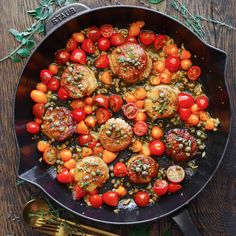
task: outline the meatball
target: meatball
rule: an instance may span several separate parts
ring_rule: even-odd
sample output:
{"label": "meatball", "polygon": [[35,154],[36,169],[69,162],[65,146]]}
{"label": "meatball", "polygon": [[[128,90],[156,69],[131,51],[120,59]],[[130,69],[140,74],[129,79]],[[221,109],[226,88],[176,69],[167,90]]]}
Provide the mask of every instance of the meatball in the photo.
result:
{"label": "meatball", "polygon": [[42,132],[47,136],[52,139],[54,139],[57,141],[63,141],[71,137],[75,131],[74,124],[70,110],[64,107],[57,107],[55,108],[49,107],[44,115],[43,120],[41,127]]}
{"label": "meatball", "polygon": [[152,178],[157,176],[159,166],[154,159],[149,156],[142,155],[141,153],[130,158],[127,165],[127,170],[129,179],[133,182],[138,184],[149,183],[152,179]]}
{"label": "meatball", "polygon": [[180,129],[176,128],[169,131],[167,133],[165,137],[166,139],[166,152],[169,157],[176,161],[187,161],[193,157],[197,152],[197,148],[198,150],[196,139],[185,129]]}
{"label": "meatball", "polygon": [[133,132],[131,126],[123,120],[119,118],[112,118],[107,121],[103,126],[101,126],[99,133],[99,139],[102,145],[105,149],[109,151],[118,152],[123,150],[127,148],[130,144],[132,140],[133,134]]}
{"label": "meatball", "polygon": [[83,158],[81,161],[76,164],[75,172],[74,177],[75,175],[75,180],[80,186],[81,187],[85,188],[86,190],[90,192],[101,186],[106,182],[109,177],[109,170],[107,165],[100,157],[94,156],[90,156]]}
{"label": "meatball", "polygon": [[147,92],[147,99],[146,97],[144,108],[149,116],[153,119],[170,117],[176,113],[178,108],[178,97],[177,93],[172,87],[165,85],[154,86],[150,91]]}
{"label": "meatball", "polygon": [[87,96],[93,93],[97,86],[97,81],[93,71],[88,68],[88,67],[84,65],[74,64],[70,64],[64,71],[61,77],[61,85],[68,93],[71,98],[82,98],[83,96]]}
{"label": "meatball", "polygon": [[119,46],[114,50],[113,51],[109,57],[110,66],[114,74],[118,75],[121,78],[127,83],[132,84],[136,83],[138,80],[142,80],[148,77],[151,71],[152,65],[152,61],[151,59],[143,47],[138,44],[130,43],[126,43],[120,46]]}

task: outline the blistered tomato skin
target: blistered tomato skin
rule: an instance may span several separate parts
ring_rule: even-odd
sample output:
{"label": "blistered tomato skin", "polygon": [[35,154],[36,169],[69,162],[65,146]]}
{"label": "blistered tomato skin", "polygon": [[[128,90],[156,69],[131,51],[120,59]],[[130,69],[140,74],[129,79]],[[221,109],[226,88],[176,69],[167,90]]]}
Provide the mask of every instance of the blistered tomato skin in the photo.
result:
{"label": "blistered tomato skin", "polygon": [[114,112],[118,112],[121,108],[123,104],[123,102],[122,98],[118,95],[111,95],[109,99],[109,105],[110,109]]}
{"label": "blistered tomato skin", "polygon": [[39,133],[40,129],[40,128],[39,124],[33,121],[30,122],[29,121],[26,125],[26,128],[27,132],[31,134],[35,134]]}
{"label": "blistered tomato skin", "polygon": [[152,154],[158,156],[162,155],[165,151],[165,146],[162,141],[156,140],[154,141],[153,141],[150,143],[149,143],[148,147],[151,153]]}
{"label": "blistered tomato skin", "polygon": [[154,184],[153,189],[156,194],[160,196],[165,195],[167,193],[168,189],[168,182],[165,180],[163,180],[157,179]]}
{"label": "blistered tomato skin", "polygon": [[44,70],[41,70],[40,74],[40,78],[42,82],[43,83],[47,85],[51,78],[52,78],[53,74],[53,73],[46,69],[42,69]]}
{"label": "blistered tomato skin", "polygon": [[70,58],[70,53],[63,49],[61,49],[59,50],[55,53],[55,57],[58,64],[61,65],[65,65],[67,61],[68,62]]}
{"label": "blistered tomato skin", "polygon": [[115,207],[118,205],[119,201],[119,197],[117,192],[113,191],[107,191],[109,192],[105,192],[102,196],[103,202],[110,206]]}
{"label": "blistered tomato skin", "polygon": [[93,41],[91,42],[97,42],[99,39],[101,35],[101,33],[99,29],[95,26],[91,26],[91,28],[90,26],[87,32],[87,37]]}
{"label": "blistered tomato skin", "polygon": [[109,39],[103,37],[99,39],[98,44],[98,48],[103,51],[106,51],[110,48],[111,44]]}
{"label": "blistered tomato skin", "polygon": [[178,103],[180,108],[189,108],[194,104],[194,100],[193,96],[188,93],[179,93],[178,96]]}
{"label": "blistered tomato skin", "polygon": [[149,205],[150,197],[148,193],[143,191],[141,191],[137,193],[134,196],[134,200],[137,205],[141,207],[145,207],[145,206]]}
{"label": "blistered tomato skin", "polygon": [[98,194],[93,194],[89,196],[89,201],[92,207],[96,208],[100,208],[103,204],[103,200],[102,196],[101,196]]}
{"label": "blistered tomato skin", "polygon": [[178,71],[180,67],[180,61],[179,57],[175,56],[168,56],[165,60],[165,65],[168,70],[172,73],[174,73]]}
{"label": "blistered tomato skin", "polygon": [[208,98],[205,96],[198,96],[195,101],[196,101],[196,103],[197,105],[200,110],[204,110],[208,107],[209,103]]}

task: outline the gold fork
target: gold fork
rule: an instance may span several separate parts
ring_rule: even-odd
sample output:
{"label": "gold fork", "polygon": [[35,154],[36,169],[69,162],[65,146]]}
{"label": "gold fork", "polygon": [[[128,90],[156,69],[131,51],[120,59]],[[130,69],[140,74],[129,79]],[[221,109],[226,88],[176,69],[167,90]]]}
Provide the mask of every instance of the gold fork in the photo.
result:
{"label": "gold fork", "polygon": [[[100,234],[106,236],[118,236],[120,235],[116,234],[100,229],[88,226],[88,225],[81,224],[77,224],[74,222],[60,218],[56,217],[58,218],[53,217],[52,219],[56,221],[54,222],[58,222],[58,221],[62,223],[66,223],[74,227],[75,228],[81,228],[88,231]],[[39,218],[39,223],[44,224],[48,221],[43,218]]]}
{"label": "gold fork", "polygon": [[61,236],[76,235],[93,236],[95,235],[88,234],[84,232],[81,232],[81,233],[73,231],[73,230],[69,233],[65,226],[64,226],[62,222],[58,222],[54,220],[44,220],[43,218],[39,218],[35,223],[35,225],[33,228],[37,231],[48,235]]}
{"label": "gold fork", "polygon": [[[92,233],[98,234],[106,236],[119,236],[119,234],[112,233],[104,230],[89,226],[88,225],[80,224],[57,217],[56,217],[50,213],[50,208],[49,206],[44,200],[40,199],[34,199],[30,201],[24,206],[23,213],[23,217],[25,221],[26,222],[33,227],[40,227],[42,231],[43,230],[53,231],[53,232],[55,236],[55,232],[60,231],[55,229],[59,226],[63,226],[63,222],[64,224],[68,224],[73,227],[72,228],[76,229],[81,228]],[[49,227],[49,229],[47,228],[42,228],[42,226],[45,227]],[[73,234],[76,235],[80,235],[80,233],[76,233],[78,234]],[[60,235],[58,236],[65,235],[65,232],[64,235],[62,234],[58,234]],[[41,213],[41,217],[40,215],[39,213]],[[84,235],[88,235],[90,234],[86,234]]]}

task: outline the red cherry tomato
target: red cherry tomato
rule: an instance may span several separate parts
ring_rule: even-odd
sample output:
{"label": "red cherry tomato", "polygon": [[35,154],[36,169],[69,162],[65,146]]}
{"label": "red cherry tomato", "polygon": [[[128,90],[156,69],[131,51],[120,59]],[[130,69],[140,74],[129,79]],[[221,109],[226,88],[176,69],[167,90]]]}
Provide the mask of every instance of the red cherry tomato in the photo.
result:
{"label": "red cherry tomato", "polygon": [[43,84],[48,84],[48,83],[53,76],[53,73],[46,69],[42,69],[44,70],[41,70],[40,74],[40,78]]}
{"label": "red cherry tomato", "polygon": [[83,120],[84,120],[86,115],[84,110],[81,108],[77,108],[75,109],[71,112],[72,116],[75,121],[79,122]]}
{"label": "red cherry tomato", "polygon": [[150,150],[151,154],[158,156],[162,155],[164,153],[165,149],[165,145],[163,144],[164,143],[158,140],[153,140],[155,141],[150,142],[148,146],[149,150]]}
{"label": "red cherry tomato", "polygon": [[71,54],[70,59],[71,61],[79,63],[83,65],[86,64],[86,56],[84,51],[80,49],[75,49]]}
{"label": "red cherry tomato", "polygon": [[125,177],[127,174],[127,169],[125,164],[121,162],[117,162],[119,163],[116,163],[114,167],[114,171],[113,171],[115,176],[118,177]]}
{"label": "red cherry tomato", "polygon": [[150,31],[141,31],[139,35],[140,42],[143,44],[147,46],[151,44],[155,39],[156,36],[155,36],[154,32]]}
{"label": "red cherry tomato", "polygon": [[88,192],[89,196],[90,195],[98,194],[98,190],[97,189],[93,189],[95,190]]}
{"label": "red cherry tomato", "polygon": [[75,200],[79,200],[87,195],[87,191],[79,186],[80,185],[76,185],[74,188],[74,196]]}
{"label": "red cherry tomato", "polygon": [[97,123],[99,124],[103,124],[106,123],[107,120],[110,119],[111,115],[109,111],[107,109],[103,108],[99,108],[96,112]]}
{"label": "red cherry tomato", "polygon": [[70,52],[76,49],[78,45],[77,41],[72,38],[71,38],[67,41],[66,46],[66,50]]}
{"label": "red cherry tomato", "polygon": [[40,128],[39,124],[33,121],[31,121],[26,124],[26,128],[27,132],[31,134],[35,134],[39,133],[40,129]]}
{"label": "red cherry tomato", "polygon": [[54,165],[56,162],[58,153],[56,149],[53,147],[48,147],[43,153],[43,159],[46,163],[50,165]]}
{"label": "red cherry tomato", "polygon": [[84,146],[84,145],[89,143],[93,141],[94,139],[92,135],[90,134],[86,134],[84,135],[79,135],[78,140],[78,141],[80,145],[80,146]]}
{"label": "red cherry tomato", "polygon": [[103,199],[102,196],[101,196],[98,194],[94,194],[89,196],[89,201],[92,206],[92,207],[96,208],[100,208],[101,207],[103,203]]}
{"label": "red cherry tomato", "polygon": [[58,182],[67,184],[73,182],[73,179],[70,173],[69,173],[68,169],[64,168],[57,174],[57,178]]}
{"label": "red cherry tomato", "polygon": [[129,119],[133,119],[137,116],[138,112],[138,110],[137,106],[133,103],[130,102],[128,103],[124,106],[122,108],[125,116]]}
{"label": "red cherry tomato", "polygon": [[69,97],[69,95],[67,91],[62,87],[58,90],[57,94],[58,92],[58,98],[60,98],[62,100],[67,100]]}
{"label": "red cherry tomato", "polygon": [[175,165],[171,166],[169,166],[166,173],[167,174],[167,178],[170,182],[175,183],[179,183],[183,181],[185,177],[185,173],[184,169],[181,166]]}
{"label": "red cherry tomato", "polygon": [[86,55],[84,51],[80,49],[75,49],[72,53],[70,57],[70,59],[72,62],[76,62],[82,64],[86,64]]}
{"label": "red cherry tomato", "polygon": [[137,39],[133,36],[128,36],[130,37],[127,37],[125,42],[133,43],[137,43]]}
{"label": "red cherry tomato", "polygon": [[114,32],[114,31],[113,27],[109,24],[105,24],[100,27],[100,28],[102,36],[106,38],[110,38]]}
{"label": "red cherry tomato", "polygon": [[100,106],[105,108],[107,109],[109,104],[109,100],[107,96],[106,98],[106,96],[101,94],[97,94],[94,98],[93,100]]}
{"label": "red cherry tomato", "polygon": [[201,74],[201,68],[197,66],[192,66],[189,70],[188,68],[187,74],[188,78],[193,81],[197,80]]}
{"label": "red cherry tomato", "polygon": [[122,98],[118,95],[111,95],[109,99],[109,105],[110,109],[114,112],[118,112],[121,108],[123,104],[123,102]]}
{"label": "red cherry tomato", "polygon": [[182,187],[180,184],[174,183],[169,183],[168,188],[168,192],[173,193],[174,193],[180,190]]}
{"label": "red cherry tomato", "polygon": [[88,146],[88,147],[93,149],[94,148],[97,146],[98,142],[99,141],[93,141],[89,143]]}
{"label": "red cherry tomato", "polygon": [[156,194],[160,196],[166,194],[168,190],[168,182],[165,180],[163,180],[157,179],[154,184],[153,189]]}
{"label": "red cherry tomato", "polygon": [[83,50],[88,53],[93,54],[95,51],[95,46],[91,39],[85,39],[82,43],[81,47],[82,49]]}
{"label": "red cherry tomato", "polygon": [[107,55],[105,54],[101,54],[95,62],[95,66],[98,68],[103,69],[109,66],[109,59]]}
{"label": "red cherry tomato", "polygon": [[160,34],[156,36],[154,42],[154,47],[156,50],[160,50],[165,44],[167,40],[167,39],[166,35],[162,35]]}
{"label": "red cherry tomato", "polygon": [[209,104],[208,98],[205,96],[198,96],[195,101],[196,101],[196,103],[200,110],[203,110],[207,108]]}
{"label": "red cherry tomato", "polygon": [[168,56],[165,60],[165,67],[172,73],[174,73],[178,71],[180,67],[180,59],[176,56]]}
{"label": "red cherry tomato", "polygon": [[54,77],[55,78],[50,79],[50,81],[49,81],[47,86],[50,91],[57,91],[59,89],[60,85],[59,80],[58,79]]}
{"label": "red cherry tomato", "polygon": [[68,62],[70,57],[70,53],[63,49],[58,50],[55,54],[56,62],[60,65],[65,65],[66,63],[67,62]]}
{"label": "red cherry tomato", "polygon": [[181,108],[180,107],[179,112],[180,119],[185,121],[188,120],[188,119],[192,113],[190,108]]}
{"label": "red cherry tomato", "polygon": [[125,44],[125,40],[126,40],[124,36],[120,33],[114,33],[111,37],[111,44],[114,46],[118,46],[123,44],[124,42]]}
{"label": "red cherry tomato", "polygon": [[148,205],[150,200],[150,197],[148,193],[143,191],[140,191],[134,195],[134,200],[137,205],[141,207],[144,207]]}
{"label": "red cherry tomato", "polygon": [[42,119],[43,116],[45,112],[45,109],[44,104],[37,103],[36,105],[35,103],[32,109],[32,112],[35,117],[41,119]]}
{"label": "red cherry tomato", "polygon": [[111,206],[116,207],[118,205],[119,201],[119,197],[117,192],[115,191],[107,191],[109,192],[105,192],[102,196],[103,201],[108,205]]}
{"label": "red cherry tomato", "polygon": [[178,96],[178,103],[180,108],[189,108],[194,104],[194,100],[193,96],[187,93],[179,93]]}
{"label": "red cherry tomato", "polygon": [[148,130],[148,125],[143,121],[137,121],[134,125],[134,130],[133,128],[134,133],[138,136],[142,136],[146,134]]}
{"label": "red cherry tomato", "polygon": [[110,48],[111,44],[109,39],[103,37],[99,39],[98,44],[98,48],[103,51],[106,51]]}
{"label": "red cherry tomato", "polygon": [[99,29],[95,26],[91,26],[90,28],[89,26],[87,33],[87,37],[93,41],[91,42],[97,42],[101,35],[101,33]]}

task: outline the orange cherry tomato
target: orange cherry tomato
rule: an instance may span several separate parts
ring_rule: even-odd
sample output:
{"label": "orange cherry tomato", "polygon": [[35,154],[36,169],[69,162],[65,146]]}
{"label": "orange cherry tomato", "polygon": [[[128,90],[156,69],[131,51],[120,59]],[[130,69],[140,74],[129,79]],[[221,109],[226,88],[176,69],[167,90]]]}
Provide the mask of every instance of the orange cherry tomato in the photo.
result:
{"label": "orange cherry tomato", "polygon": [[151,131],[151,134],[154,139],[159,139],[163,136],[163,132],[161,128],[157,126],[154,126]]}

